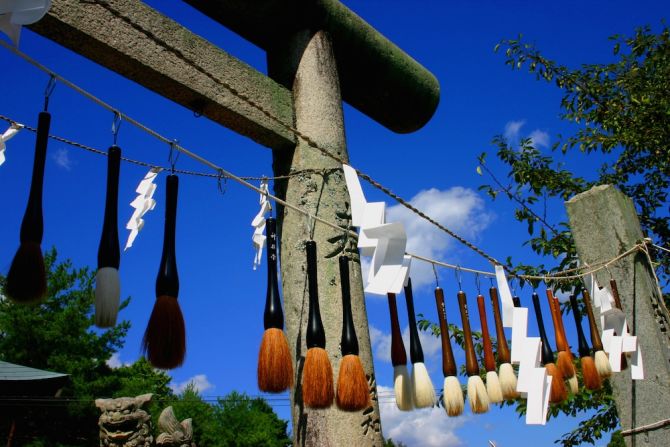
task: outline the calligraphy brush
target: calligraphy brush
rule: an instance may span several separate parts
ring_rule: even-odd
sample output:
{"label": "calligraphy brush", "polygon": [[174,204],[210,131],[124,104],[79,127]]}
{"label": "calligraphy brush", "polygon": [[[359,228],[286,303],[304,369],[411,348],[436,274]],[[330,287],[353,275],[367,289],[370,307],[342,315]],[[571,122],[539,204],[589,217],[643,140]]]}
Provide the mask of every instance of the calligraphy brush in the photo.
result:
{"label": "calligraphy brush", "polygon": [[266,218],[266,231],[268,243],[267,252],[267,266],[268,278],[264,318],[264,331],[259,351],[257,373],[258,386],[261,391],[275,393],[281,392],[293,386],[293,366],[287,339],[283,330],[284,326],[284,318],[282,308],[277,275],[277,243],[276,220],[272,218]]}
{"label": "calligraphy brush", "polygon": [[546,293],[548,300],[555,332],[555,339],[558,352],[556,365],[559,370],[567,380],[571,393],[576,394],[579,390],[578,382],[573,360],[573,356],[568,345],[563,324],[559,302],[554,296],[552,290],[547,288]]}
{"label": "calligraphy brush", "polygon": [[607,378],[612,375],[612,371],[607,354],[605,353],[601,338],[596,324],[595,319],[591,305],[590,295],[587,289],[583,287],[582,294],[587,312],[589,324],[592,345],[595,352],[594,356],[595,358],[595,366],[601,378]]}
{"label": "calligraphy brush", "polygon": [[101,328],[113,327],[116,323],[120,300],[120,283],[119,276],[120,254],[118,230],[118,192],[121,156],[121,150],[118,146],[114,145],[108,149],[108,160],[106,194],[106,198],[102,233],[98,250],[98,270],[96,275],[95,296],[95,325]]}
{"label": "calligraphy brush", "polygon": [[6,278],[4,292],[11,301],[22,304],[31,304],[39,302],[45,298],[47,291],[46,272],[41,247],[41,243],[43,235],[43,224],[42,201],[44,173],[51,116],[48,112],[44,111],[39,113],[32,177],[29,197],[20,230],[20,244],[12,262]]}
{"label": "calligraphy brush", "polygon": [[163,250],[156,282],[156,300],[143,339],[143,348],[150,363],[157,368],[166,369],[171,369],[183,364],[186,348],[184,319],[178,301],[179,284],[175,248],[177,203],[178,193],[178,177],[173,174],[166,177],[166,205]]}
{"label": "calligraphy brush", "polygon": [[581,315],[575,294],[571,294],[570,299],[575,321],[578,337],[580,360],[582,371],[582,375],[585,387],[590,390],[596,390],[601,388],[602,384],[600,376],[596,368],[594,360],[590,355],[590,349],[583,332],[581,324]]}
{"label": "calligraphy brush", "polygon": [[495,403],[502,402],[503,398],[500,381],[496,369],[496,362],[494,357],[492,344],[489,333],[485,307],[484,296],[478,293],[477,301],[482,331],[484,362],[484,366],[487,372],[486,377],[486,387],[490,402]]}
{"label": "calligraphy brush", "polygon": [[333,372],[331,364],[326,349],[326,339],[319,308],[316,243],[311,239],[305,243],[307,259],[307,275],[309,290],[309,314],[306,334],[307,354],[304,362],[302,388],[303,401],[306,406],[313,408],[326,408],[332,405],[334,397]]}
{"label": "calligraphy brush", "polygon": [[554,355],[547,336],[544,324],[540,305],[539,296],[536,292],[533,292],[532,299],[541,340],[541,363],[545,368],[548,375],[552,377],[550,396],[550,403],[559,403],[564,401],[567,397],[567,389],[566,389],[563,375],[554,362]]}
{"label": "calligraphy brush", "polygon": [[[613,277],[610,281],[610,285],[612,293],[613,298],[615,302],[615,306],[620,310],[623,311],[620,297],[616,281]],[[628,363],[626,354],[622,352],[621,355],[620,367],[621,371],[625,370],[628,366]],[[618,335],[615,332],[614,335]],[[623,334],[618,334],[619,336]]]}
{"label": "calligraphy brush", "polygon": [[496,329],[497,347],[497,359],[500,364],[499,373],[499,379],[503,396],[506,399],[515,399],[518,395],[516,390],[517,382],[517,378],[511,363],[511,355],[505,334],[500,311],[499,299],[496,287],[491,287],[489,290],[493,311]]}
{"label": "calligraphy brush", "polygon": [[463,413],[464,401],[463,392],[457,376],[457,369],[449,336],[443,290],[439,287],[435,288],[435,297],[439,319],[442,348],[442,366],[444,378],[443,397],[444,408],[449,416],[457,416]]}
{"label": "calligraphy brush", "polygon": [[412,398],[416,408],[421,408],[433,406],[436,400],[435,391],[424,362],[424,357],[416,323],[412,289],[411,278],[409,278],[407,284],[404,289],[407,307],[410,337],[410,357],[413,365],[411,378],[412,390]]}
{"label": "calligraphy brush", "polygon": [[471,409],[473,413],[484,413],[488,411],[489,407],[489,398],[484,384],[479,374],[479,368],[476,357],[472,336],[469,319],[466,296],[462,290],[457,294],[463,327],[466,359],[466,372],[468,376],[467,394]]}
{"label": "calligraphy brush", "polygon": [[342,255],[339,259],[343,312],[343,320],[341,342],[341,349],[342,359],[340,363],[337,386],[336,402],[339,408],[348,411],[360,411],[370,406],[370,392],[366,375],[359,357],[359,348],[353,320],[351,305],[349,270],[349,258]]}
{"label": "calligraphy brush", "polygon": [[393,292],[387,294],[388,299],[391,324],[391,358],[394,371],[394,389],[396,404],[399,410],[404,411],[410,411],[413,407],[411,383],[407,366],[407,359],[406,352],[400,329],[397,310],[396,296]]}

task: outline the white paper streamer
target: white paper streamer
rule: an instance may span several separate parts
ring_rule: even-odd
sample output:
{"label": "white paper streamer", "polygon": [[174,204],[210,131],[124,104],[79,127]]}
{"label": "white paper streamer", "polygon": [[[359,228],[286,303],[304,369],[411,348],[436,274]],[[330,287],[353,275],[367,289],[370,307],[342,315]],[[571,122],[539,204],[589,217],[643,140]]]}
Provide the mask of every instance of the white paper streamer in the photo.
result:
{"label": "white paper streamer", "polygon": [[17,134],[24,126],[20,124],[16,123],[12,123],[8,129],[0,136],[0,167],[5,161],[5,157],[4,153],[6,149],[6,142]]}
{"label": "white paper streamer", "polygon": [[266,241],[266,237],[264,234],[265,228],[266,214],[272,210],[271,205],[268,199],[268,179],[262,179],[260,186],[261,191],[259,202],[260,206],[260,210],[251,222],[251,226],[255,228],[252,237],[252,242],[254,247],[255,253],[253,264],[253,270],[257,269],[261,262],[263,249]]}
{"label": "white paper streamer", "polygon": [[157,185],[153,183],[157,176],[163,169],[155,166],[146,174],[136,189],[138,196],[129,205],[135,209],[125,228],[130,231],[124,251],[131,247],[140,230],[143,228],[144,224],[143,216],[149,211],[155,208],[156,202],[153,198]]}
{"label": "white paper streamer", "polygon": [[31,24],[37,22],[44,16],[51,6],[51,0],[0,0],[0,31],[9,36],[15,46],[18,46],[20,34],[21,26]]}
{"label": "white paper streamer", "polygon": [[513,327],[514,320],[513,315],[514,304],[512,298],[512,296],[504,270],[502,265],[495,265],[495,271],[499,295],[501,299],[503,327]]}

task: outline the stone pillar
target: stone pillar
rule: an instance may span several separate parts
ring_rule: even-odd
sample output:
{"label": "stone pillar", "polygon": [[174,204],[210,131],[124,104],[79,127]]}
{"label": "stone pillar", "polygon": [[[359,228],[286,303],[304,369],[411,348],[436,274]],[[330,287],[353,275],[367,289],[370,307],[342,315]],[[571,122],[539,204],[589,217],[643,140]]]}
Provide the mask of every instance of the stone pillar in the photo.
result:
{"label": "stone pillar", "polygon": [[[305,248],[310,232],[308,218],[292,210],[280,207],[277,211],[280,239],[280,254],[286,330],[293,356],[297,385],[291,394],[294,446],[382,446],[381,429],[360,265],[355,262],[351,274],[351,294],[353,315],[360,348],[360,357],[370,383],[374,405],[360,412],[350,413],[339,410],[335,404],[327,410],[311,410],[303,406],[301,395],[302,369],[306,353],[305,334],[308,312]],[[300,31],[277,43],[274,50],[268,52],[269,75],[293,91],[295,107],[295,127],[326,149],[344,160],[348,159],[345,138],[340,87],[330,37],[324,32]],[[329,221],[346,226],[349,198],[343,174],[338,163],[299,140],[295,148],[274,151],[274,174],[279,175],[309,169],[333,169],[323,174],[305,174],[275,183],[275,193],[289,202],[300,206]],[[342,233],[316,222],[313,237],[317,244],[320,308],[326,335],[326,347],[332,363],[336,381],[341,355],[339,349],[342,326],[342,312],[338,257],[324,258],[336,249],[338,244],[327,241]]]}
{"label": "stone pillar", "polygon": [[[670,418],[670,338],[668,332],[670,318],[660,296],[646,254],[638,252],[613,264],[609,269],[617,284],[624,311],[631,330],[637,335],[643,354],[645,380],[632,381],[628,370],[614,374],[611,380],[615,402],[623,432]],[[642,240],[643,236],[632,200],[612,186],[606,185],[595,187],[570,199],[566,204],[572,232],[580,260],[592,264],[609,260],[624,252]],[[670,429],[667,425],[625,437],[627,446],[670,446]],[[610,276],[607,270],[601,270],[596,275],[599,285],[609,287]]]}

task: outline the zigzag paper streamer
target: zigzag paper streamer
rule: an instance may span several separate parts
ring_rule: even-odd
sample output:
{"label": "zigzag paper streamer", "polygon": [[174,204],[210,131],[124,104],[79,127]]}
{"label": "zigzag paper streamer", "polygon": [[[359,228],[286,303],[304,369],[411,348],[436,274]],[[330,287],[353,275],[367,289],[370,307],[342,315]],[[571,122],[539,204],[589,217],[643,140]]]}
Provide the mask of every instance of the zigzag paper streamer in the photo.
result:
{"label": "zigzag paper streamer", "polygon": [[152,167],[144,177],[136,189],[138,196],[129,205],[135,209],[125,228],[131,231],[130,232],[124,251],[131,247],[135,239],[144,225],[144,221],[143,216],[149,211],[155,209],[156,201],[152,198],[158,185],[153,183],[157,176],[163,169],[159,167]]}
{"label": "zigzag paper streamer", "polygon": [[271,205],[268,199],[268,179],[262,179],[260,186],[261,191],[259,202],[260,206],[260,210],[251,222],[251,226],[255,228],[252,237],[252,242],[254,247],[255,253],[253,264],[253,270],[257,269],[261,262],[263,249],[266,241],[266,236],[264,235],[265,227],[266,214],[272,210]]}
{"label": "zigzag paper streamer", "polygon": [[513,304],[512,296],[506,276],[502,265],[495,265],[495,271],[499,294],[502,304],[502,318],[504,327],[513,327],[513,316],[514,302]]}
{"label": "zigzag paper streamer", "polygon": [[34,23],[38,21],[44,16],[51,6],[51,0],[32,0],[30,1],[4,1],[0,2],[0,30],[10,37],[15,46],[18,46],[21,28],[22,25],[26,25]]}
{"label": "zigzag paper streamer", "polygon": [[5,157],[4,153],[6,149],[6,142],[17,134],[24,126],[18,123],[12,123],[8,129],[0,136],[0,167],[5,161]]}

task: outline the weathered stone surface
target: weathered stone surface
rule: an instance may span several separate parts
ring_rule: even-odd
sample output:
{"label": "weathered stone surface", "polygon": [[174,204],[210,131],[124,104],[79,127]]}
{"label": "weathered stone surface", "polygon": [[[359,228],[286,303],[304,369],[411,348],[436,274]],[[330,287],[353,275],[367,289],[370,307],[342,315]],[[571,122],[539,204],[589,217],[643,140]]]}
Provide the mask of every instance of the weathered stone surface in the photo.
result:
{"label": "weathered stone surface", "polygon": [[95,403],[102,413],[99,419],[100,437],[100,447],[153,447],[152,423],[150,414],[142,407],[151,401],[153,394],[145,394],[135,397],[124,397],[112,399],[96,399]]}

